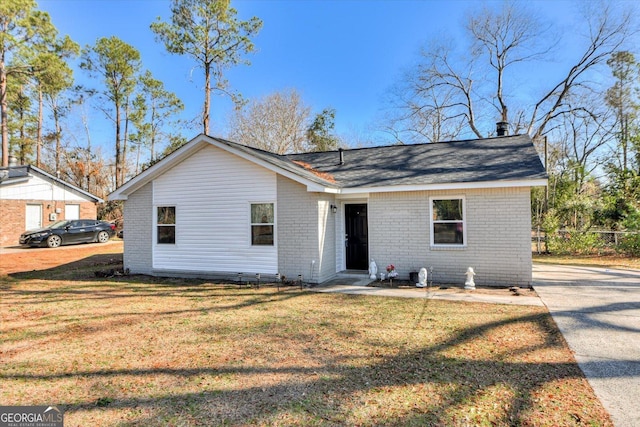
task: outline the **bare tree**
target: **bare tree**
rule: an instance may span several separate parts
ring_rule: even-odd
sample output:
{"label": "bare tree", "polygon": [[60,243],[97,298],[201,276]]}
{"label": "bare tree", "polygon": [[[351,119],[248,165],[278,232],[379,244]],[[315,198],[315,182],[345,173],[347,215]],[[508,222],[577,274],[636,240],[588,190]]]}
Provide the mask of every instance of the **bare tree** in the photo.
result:
{"label": "bare tree", "polygon": [[242,109],[237,109],[231,120],[229,138],[243,144],[280,154],[302,152],[307,149],[306,138],[306,132],[310,119],[310,108],[304,104],[297,90],[292,89],[271,94],[259,99],[251,101]]}
{"label": "bare tree", "polygon": [[580,188],[599,166],[603,165],[606,159],[600,156],[601,148],[607,147],[615,138],[614,128],[616,123],[613,119],[613,111],[602,104],[596,96],[583,95],[581,99],[567,100],[566,105],[573,113],[563,115],[556,129],[550,130],[550,135],[557,151],[560,155],[561,170],[570,170],[574,175],[572,180]]}
{"label": "bare tree", "polygon": [[566,74],[564,78],[551,89],[543,95],[535,105],[531,114],[527,131],[534,139],[543,135],[546,127],[552,120],[572,111],[570,104],[565,102],[576,88],[586,87],[590,85],[587,79],[587,73],[600,64],[606,64],[607,59],[622,46],[632,32],[631,12],[616,13],[611,4],[589,3],[588,1],[585,5],[585,21],[588,27],[589,42],[582,55]]}
{"label": "bare tree", "polygon": [[498,114],[501,121],[505,122],[509,121],[507,98],[505,91],[505,79],[507,72],[517,64],[533,61],[542,57],[549,52],[551,47],[543,46],[541,42],[548,30],[548,26],[543,25],[541,19],[534,13],[512,3],[506,3],[502,10],[497,13],[486,7],[478,14],[470,15],[467,29],[472,39],[472,62],[487,61],[489,67],[491,84],[488,89],[487,98]]}
{"label": "bare tree", "polygon": [[458,81],[456,85],[449,87],[443,85],[435,86],[419,79],[406,78],[393,89],[391,96],[388,100],[389,108],[387,112],[385,131],[401,144],[415,142],[437,142],[455,138],[461,133],[467,122],[467,116],[461,108],[456,109],[456,96],[459,89],[463,94],[466,90],[463,81]]}
{"label": "bare tree", "polygon": [[[427,127],[440,126],[446,121],[462,120],[465,126],[457,130],[458,134],[470,134],[480,138],[493,133],[496,120],[510,123],[513,130],[526,132],[534,138],[542,136],[551,122],[572,111],[576,104],[568,101],[570,97],[591,84],[588,80],[589,72],[601,64],[626,41],[631,31],[630,12],[619,13],[607,2],[596,10],[585,10],[586,45],[563,76],[533,101],[518,98],[517,72],[548,58],[554,50],[557,37],[553,37],[552,28],[521,4],[504,3],[501,10],[495,12],[486,8],[470,15],[467,26],[467,49],[461,53],[454,49],[454,42],[432,43],[422,51],[419,64],[409,75],[404,87],[408,90],[396,97],[405,114],[393,126],[404,125],[416,135],[433,134],[438,135],[439,131],[428,131],[411,123],[424,123]],[[512,117],[511,111],[517,111]],[[417,115],[421,120],[415,121]]]}

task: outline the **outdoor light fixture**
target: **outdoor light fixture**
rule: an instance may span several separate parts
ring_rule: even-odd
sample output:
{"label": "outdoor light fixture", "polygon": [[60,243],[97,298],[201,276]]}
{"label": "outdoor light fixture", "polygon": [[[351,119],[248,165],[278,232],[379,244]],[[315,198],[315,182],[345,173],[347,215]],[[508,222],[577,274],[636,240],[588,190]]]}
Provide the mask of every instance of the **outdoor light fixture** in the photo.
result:
{"label": "outdoor light fixture", "polygon": [[334,214],[337,213],[337,206],[332,204],[333,205],[330,205],[331,210]]}

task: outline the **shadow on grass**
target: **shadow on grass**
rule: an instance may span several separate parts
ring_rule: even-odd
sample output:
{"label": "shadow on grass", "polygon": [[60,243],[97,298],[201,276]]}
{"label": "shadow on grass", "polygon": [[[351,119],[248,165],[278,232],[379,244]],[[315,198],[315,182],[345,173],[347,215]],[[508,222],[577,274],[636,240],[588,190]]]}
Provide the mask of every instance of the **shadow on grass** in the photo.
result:
{"label": "shadow on grass", "polygon": [[[7,276],[9,280],[2,281],[0,276],[0,289],[18,292],[12,284],[15,281],[32,280],[88,282],[88,287],[94,288],[103,283],[105,288],[111,288],[116,283],[123,285],[122,290],[136,291],[135,285],[142,285],[138,291],[149,290],[148,284],[158,287],[176,288],[176,292],[152,290],[148,296],[175,296],[180,293],[198,292],[198,286],[216,284],[226,285],[249,289],[256,288],[256,282],[252,280],[246,280],[241,283],[236,283],[232,281],[163,277],[152,276],[137,274],[123,275],[122,253],[119,254],[98,254],[48,269],[36,270],[12,273]],[[99,292],[78,290],[65,292],[69,295],[79,296],[84,295],[99,299],[112,297],[117,299],[120,289],[113,289],[109,291]],[[37,291],[30,291],[25,293],[50,293],[65,294],[57,289],[52,291],[45,290]],[[279,286],[284,290],[296,288],[296,284]],[[275,286],[275,284],[263,282],[258,287]],[[79,286],[73,286],[75,290]]]}
{"label": "shadow on grass", "polygon": [[[202,383],[198,392],[160,392],[155,396],[144,395],[121,397],[114,391],[108,391],[100,398],[84,396],[72,401],[55,402],[68,413],[100,411],[107,408],[140,414],[132,421],[118,420],[117,425],[249,425],[288,424],[287,420],[306,425],[478,425],[533,425],[529,415],[530,410],[539,410],[539,391],[555,381],[585,378],[577,364],[534,360],[518,361],[496,358],[485,360],[457,356],[453,349],[478,340],[506,326],[533,324],[545,332],[545,341],[518,349],[521,354],[546,349],[564,349],[564,341],[548,313],[515,317],[462,328],[445,341],[418,348],[385,349],[379,357],[331,355],[318,351],[315,366],[299,364],[281,367],[238,363],[196,368],[100,369],[47,374],[33,374],[6,370],[0,377],[10,388],[9,380],[21,383],[36,381],[47,383],[68,379],[79,381],[90,379],[105,383],[120,377],[148,378],[162,376],[177,380]],[[124,310],[111,312],[107,315],[99,313],[78,314],[68,319],[53,318],[39,323],[48,329],[28,337],[45,340],[52,335],[64,336],[67,326],[92,322],[91,333],[116,328],[120,323],[146,325],[153,319],[218,311],[241,315],[234,310],[294,299],[309,293],[295,290],[276,293],[246,293],[239,302],[225,304],[218,300],[228,297],[237,298],[240,292],[235,285],[226,287],[200,280],[166,279],[143,276],[108,279],[91,277],[96,266],[112,268],[110,254],[93,256],[63,266],[37,272],[16,273],[10,276],[18,283],[3,284],[2,294],[17,300],[11,304],[37,305],[44,295],[47,303],[77,301],[90,303],[97,300],[112,299],[125,307],[126,298],[210,298],[219,299],[195,308],[181,308],[178,304],[170,309],[152,312]],[[573,412],[558,414],[552,425],[609,424],[608,418],[596,418],[588,405],[576,404]],[[481,405],[486,394],[498,389],[504,391],[504,397],[495,400],[500,406],[491,420],[480,414],[465,420],[458,408]],[[73,280],[81,283],[53,289],[23,289],[18,282],[26,280]],[[221,377],[243,377],[253,375],[262,378],[278,378],[271,385],[240,384],[230,388],[215,379]],[[422,306],[414,325],[406,325],[407,343],[428,320],[430,300],[417,300]],[[406,386],[412,397],[387,398]],[[273,340],[282,339],[282,332],[265,329],[263,333]],[[352,296],[340,298],[339,303],[348,304]],[[358,363],[361,357],[371,359],[369,364]],[[603,307],[604,311],[624,307]],[[201,332],[214,336],[216,331]],[[371,410],[372,418],[368,418],[366,410]]]}
{"label": "shadow on grass", "polygon": [[[364,424],[371,425],[474,425],[478,423],[501,425],[529,425],[528,412],[538,405],[537,393],[546,385],[557,380],[582,379],[583,375],[577,364],[539,361],[474,360],[449,354],[452,349],[477,340],[505,326],[532,324],[545,331],[545,341],[520,349],[524,353],[541,349],[564,348],[564,342],[549,315],[544,313],[521,316],[462,329],[443,342],[416,349],[401,349],[397,354],[379,357],[376,362],[364,366],[341,356],[320,358],[316,366],[293,365],[279,368],[266,366],[230,365],[195,368],[104,369],[40,375],[23,373],[1,375],[2,380],[33,381],[52,381],[70,378],[80,380],[91,378],[106,382],[115,377],[150,377],[158,375],[189,381],[200,381],[206,378],[256,376],[286,378],[271,385],[251,385],[229,389],[204,381],[200,392],[170,393],[160,396],[120,397],[113,395],[90,400],[58,403],[67,413],[95,411],[108,407],[118,410],[125,409],[148,415],[130,422],[119,421],[118,425],[142,426],[175,424],[186,425],[252,425],[287,424],[286,420],[295,420],[295,424],[334,425]],[[463,406],[472,407],[493,389],[505,389],[509,397],[501,403],[497,418],[457,419],[453,411]],[[396,399],[392,407],[377,407],[375,418],[369,420],[361,414],[352,419],[352,411],[365,412],[367,406],[385,405],[386,395],[406,386],[412,386],[414,395],[408,408]],[[575,411],[558,415],[559,425],[579,425],[590,420],[589,408],[576,405]],[[422,325],[425,309],[413,325],[407,325],[408,334]],[[367,401],[359,400],[362,393],[368,393]],[[296,297],[297,292],[279,298]],[[597,419],[594,425],[600,425],[601,419]],[[426,300],[422,304],[426,307],[430,302]]]}
{"label": "shadow on grass", "polygon": [[[98,285],[92,283],[87,290],[78,289],[76,285],[68,288],[59,288],[47,290],[27,290],[18,288],[2,289],[3,299],[13,297],[12,306],[28,306],[43,303],[49,304],[75,302],[86,302],[90,304],[97,300],[120,300],[119,305],[126,306],[126,299],[143,297],[148,300],[161,300],[168,297],[187,300],[211,297],[212,290],[216,299],[208,305],[195,308],[181,308],[177,306],[170,310],[148,312],[143,310],[137,311],[121,311],[111,312],[107,315],[99,313],[85,314],[75,313],[72,317],[62,318],[54,315],[49,322],[40,320],[38,324],[46,329],[39,332],[31,332],[28,339],[46,339],[53,335],[63,333],[70,327],[91,322],[97,322],[99,326],[92,325],[90,329],[93,334],[119,327],[123,322],[129,325],[136,324],[144,324],[160,317],[176,317],[193,314],[205,314],[211,312],[229,312],[254,306],[289,300],[307,294],[293,287],[281,288],[280,292],[266,293],[252,292],[253,288],[244,287],[239,289],[237,285],[223,285],[207,283],[202,281],[184,283],[180,285],[172,284],[155,284],[151,287],[145,283],[118,282]],[[8,343],[21,340],[20,333],[13,339],[6,336],[20,331],[22,327],[5,327],[0,343]],[[242,298],[236,303],[226,304],[216,301],[228,297],[235,299]],[[95,290],[96,286],[108,290]],[[46,300],[42,301],[43,296]]]}
{"label": "shadow on grass", "polygon": [[106,254],[97,254],[93,255],[48,269],[26,271],[11,273],[7,277],[19,280],[66,280],[89,281],[96,281],[100,279],[94,275],[96,271],[108,270],[111,269],[118,270],[122,269],[123,256],[122,253],[110,253]]}

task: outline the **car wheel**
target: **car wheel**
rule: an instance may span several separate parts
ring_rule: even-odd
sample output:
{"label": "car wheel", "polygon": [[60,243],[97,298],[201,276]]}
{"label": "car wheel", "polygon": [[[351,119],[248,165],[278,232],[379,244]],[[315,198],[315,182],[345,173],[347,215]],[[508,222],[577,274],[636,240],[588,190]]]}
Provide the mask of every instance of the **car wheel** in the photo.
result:
{"label": "car wheel", "polygon": [[55,248],[60,246],[62,242],[62,240],[60,236],[56,235],[52,235],[47,238],[47,246],[50,248]]}
{"label": "car wheel", "polygon": [[105,243],[110,240],[108,239],[110,238],[108,233],[106,231],[102,231],[98,233],[97,237],[97,241],[101,243]]}

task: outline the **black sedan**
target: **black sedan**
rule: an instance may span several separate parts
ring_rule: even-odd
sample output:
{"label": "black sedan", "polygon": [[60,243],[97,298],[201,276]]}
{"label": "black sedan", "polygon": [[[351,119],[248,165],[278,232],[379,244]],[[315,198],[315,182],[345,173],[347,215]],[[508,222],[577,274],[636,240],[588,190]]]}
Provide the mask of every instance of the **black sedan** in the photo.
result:
{"label": "black sedan", "polygon": [[19,241],[20,245],[57,247],[61,245],[92,242],[96,242],[105,243],[115,235],[115,225],[104,221],[79,219],[81,220],[68,220],[58,221],[45,227],[39,229],[27,231],[21,235]]}

